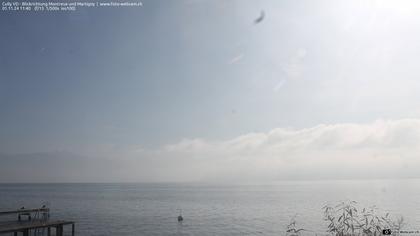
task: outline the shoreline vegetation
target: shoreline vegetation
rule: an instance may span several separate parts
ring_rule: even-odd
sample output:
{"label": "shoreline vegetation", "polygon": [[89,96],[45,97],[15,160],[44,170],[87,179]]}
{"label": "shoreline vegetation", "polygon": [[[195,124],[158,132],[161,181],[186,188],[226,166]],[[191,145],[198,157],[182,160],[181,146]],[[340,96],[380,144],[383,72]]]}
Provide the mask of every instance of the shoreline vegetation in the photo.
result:
{"label": "shoreline vegetation", "polygon": [[304,233],[312,233],[315,235],[349,236],[368,236],[393,235],[398,235],[400,231],[405,225],[404,218],[400,217],[395,218],[391,217],[389,213],[381,214],[376,206],[366,207],[361,208],[356,201],[349,201],[345,202],[341,202],[337,205],[327,204],[322,208],[325,222],[327,226],[325,230],[325,234],[321,234],[311,230],[299,227],[294,216],[286,229],[286,236],[300,236]]}

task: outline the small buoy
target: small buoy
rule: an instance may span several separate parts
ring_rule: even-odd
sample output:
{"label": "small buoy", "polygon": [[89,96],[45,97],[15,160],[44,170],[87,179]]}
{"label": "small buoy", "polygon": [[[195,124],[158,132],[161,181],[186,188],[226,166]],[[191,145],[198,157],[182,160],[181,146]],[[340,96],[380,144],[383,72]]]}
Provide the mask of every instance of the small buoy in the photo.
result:
{"label": "small buoy", "polygon": [[183,220],[183,219],[182,215],[179,215],[177,219],[179,221],[177,222],[182,222]]}

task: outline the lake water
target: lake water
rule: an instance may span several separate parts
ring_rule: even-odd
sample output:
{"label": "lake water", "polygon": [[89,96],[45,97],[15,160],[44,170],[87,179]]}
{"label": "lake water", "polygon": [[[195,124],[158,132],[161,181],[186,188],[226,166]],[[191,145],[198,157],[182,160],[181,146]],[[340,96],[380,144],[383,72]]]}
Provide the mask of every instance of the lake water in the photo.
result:
{"label": "lake water", "polygon": [[[192,184],[0,184],[0,210],[18,209],[22,206],[31,207],[39,207],[46,202],[51,209],[51,217],[76,221],[76,235],[284,235],[286,226],[295,215],[299,227],[319,232],[326,232],[321,207],[327,203],[335,204],[343,200],[356,200],[360,206],[376,205],[381,210],[395,216],[404,216],[408,229],[420,230],[420,180],[358,180],[356,181],[300,181],[282,182],[270,184],[236,185]],[[181,208],[184,221],[181,225],[176,219]]]}

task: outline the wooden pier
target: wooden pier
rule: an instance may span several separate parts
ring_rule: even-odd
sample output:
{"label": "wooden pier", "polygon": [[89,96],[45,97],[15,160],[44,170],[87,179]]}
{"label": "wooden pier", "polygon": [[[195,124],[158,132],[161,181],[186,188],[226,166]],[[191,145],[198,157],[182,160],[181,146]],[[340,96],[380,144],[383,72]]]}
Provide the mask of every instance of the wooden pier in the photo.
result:
{"label": "wooden pier", "polygon": [[[6,221],[0,222],[0,234],[9,234],[13,233],[14,236],[22,235],[23,236],[29,236],[31,232],[45,232],[47,236],[55,235],[58,236],[64,236],[64,226],[71,225],[71,235],[74,236],[75,234],[75,222],[71,221],[57,220],[49,220],[49,209],[44,207],[37,209],[24,209],[24,208],[14,211],[10,211],[0,212],[0,216],[7,215],[17,215],[17,220],[11,221]],[[22,220],[22,216],[27,216],[27,220]],[[35,235],[43,235],[45,234],[38,233]]]}

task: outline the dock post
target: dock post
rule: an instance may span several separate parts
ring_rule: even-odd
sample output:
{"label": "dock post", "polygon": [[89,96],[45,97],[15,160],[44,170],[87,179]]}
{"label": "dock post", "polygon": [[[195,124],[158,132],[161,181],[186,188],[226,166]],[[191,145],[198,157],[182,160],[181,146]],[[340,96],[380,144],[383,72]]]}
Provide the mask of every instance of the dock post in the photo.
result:
{"label": "dock post", "polygon": [[63,226],[62,225],[58,225],[56,228],[56,236],[63,236]]}
{"label": "dock post", "polygon": [[21,232],[23,232],[23,236],[29,236],[29,230],[27,229],[23,231]]}
{"label": "dock post", "polygon": [[73,222],[72,227],[72,236],[75,236],[75,225]]}
{"label": "dock post", "polygon": [[18,234],[18,232],[14,232],[14,236],[17,236]]}
{"label": "dock post", "polygon": [[47,236],[51,236],[51,228],[49,226],[47,229]]}

